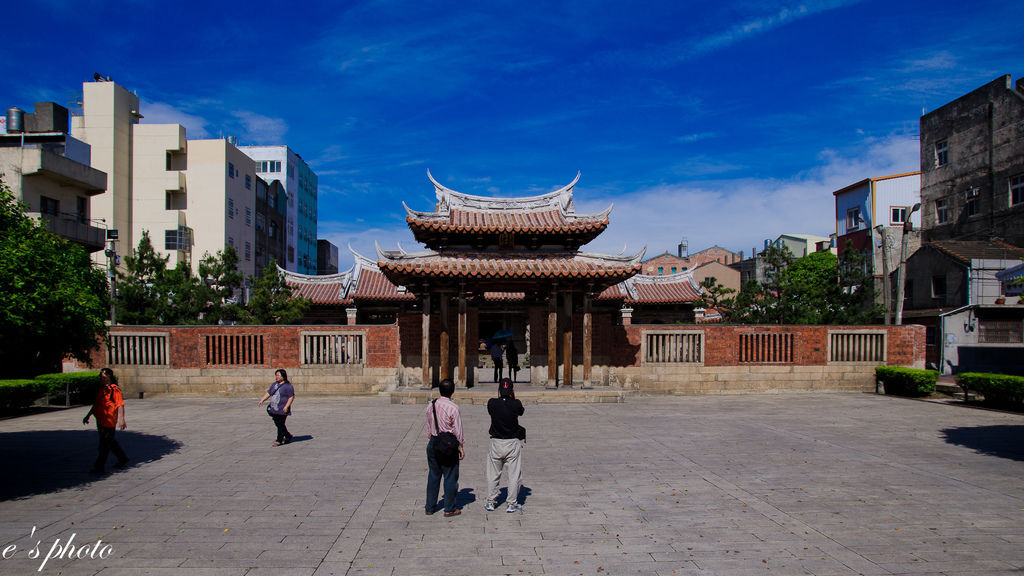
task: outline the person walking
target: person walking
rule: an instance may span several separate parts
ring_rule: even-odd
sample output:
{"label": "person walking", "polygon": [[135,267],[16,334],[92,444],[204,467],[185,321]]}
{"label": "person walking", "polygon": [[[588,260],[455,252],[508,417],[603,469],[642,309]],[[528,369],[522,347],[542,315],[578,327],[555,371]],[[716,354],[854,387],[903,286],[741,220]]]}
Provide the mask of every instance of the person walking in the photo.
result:
{"label": "person walking", "polygon": [[[463,430],[459,405],[451,400],[455,387],[452,379],[444,379],[438,385],[440,397],[428,404],[426,411],[426,432],[428,436],[426,451],[428,467],[428,474],[425,505],[425,513],[431,516],[436,510],[442,476],[444,480],[444,517],[458,516],[461,512],[456,506],[456,497],[458,493],[459,463],[465,456]],[[436,449],[439,443],[438,434],[443,432],[454,434],[458,441],[457,458],[446,457]]]}
{"label": "person walking", "polygon": [[517,381],[517,374],[519,370],[519,353],[514,341],[510,341],[506,348],[506,354],[509,372],[509,376],[513,383]]}
{"label": "person walking", "polygon": [[503,373],[503,366],[502,357],[504,351],[501,342],[498,340],[493,340],[489,349],[489,351],[494,367],[494,381],[499,382]]}
{"label": "person walking", "polygon": [[491,419],[491,425],[489,430],[490,444],[486,467],[486,478],[488,491],[485,509],[489,511],[495,510],[499,493],[499,481],[503,467],[507,465],[508,490],[506,499],[507,503],[506,512],[511,513],[522,510],[518,500],[518,495],[522,481],[522,448],[525,441],[525,428],[519,425],[518,419],[525,411],[522,403],[515,398],[513,382],[506,377],[499,383],[499,397],[488,400],[487,409]]}
{"label": "person walking", "polygon": [[278,369],[275,373],[275,379],[257,405],[259,407],[269,399],[267,410],[277,429],[277,437],[272,446],[277,446],[290,443],[294,436],[286,429],[285,421],[291,413],[290,409],[295,397],[294,389],[289,380],[285,369]]}
{"label": "person walking", "polygon": [[125,405],[122,393],[117,383],[117,379],[113,372],[110,368],[102,368],[99,374],[100,384],[95,397],[93,405],[83,419],[83,424],[88,424],[91,415],[95,415],[99,438],[98,453],[96,461],[89,472],[93,474],[103,474],[109,453],[113,452],[118,460],[116,467],[121,468],[125,466],[129,459],[117,441],[115,435],[115,427],[126,430]]}

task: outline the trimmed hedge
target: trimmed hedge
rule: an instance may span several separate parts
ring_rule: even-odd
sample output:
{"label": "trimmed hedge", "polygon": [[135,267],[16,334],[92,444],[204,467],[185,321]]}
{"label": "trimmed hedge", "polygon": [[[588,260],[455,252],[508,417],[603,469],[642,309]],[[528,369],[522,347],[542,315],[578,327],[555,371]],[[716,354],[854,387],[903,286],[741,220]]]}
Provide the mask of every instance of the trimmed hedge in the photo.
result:
{"label": "trimmed hedge", "polygon": [[982,394],[984,398],[983,403],[994,407],[1007,408],[1018,410],[1024,409],[1024,377],[1011,375],[991,373],[963,373],[956,375],[960,386],[972,391]]}
{"label": "trimmed hedge", "polygon": [[16,379],[18,380],[0,380],[0,411],[6,412],[18,410],[32,405],[37,399],[48,394],[48,384],[35,380]]}
{"label": "trimmed hedge", "polygon": [[85,372],[78,372],[43,374],[36,377],[36,381],[44,383],[48,386],[48,393],[53,396],[64,397],[66,391],[70,392],[70,404],[92,404],[99,385],[99,371],[87,371]]}
{"label": "trimmed hedge", "polygon": [[939,372],[932,370],[916,369],[901,367],[880,366],[875,369],[876,379],[884,382],[886,394],[915,397],[926,396],[934,392]]}

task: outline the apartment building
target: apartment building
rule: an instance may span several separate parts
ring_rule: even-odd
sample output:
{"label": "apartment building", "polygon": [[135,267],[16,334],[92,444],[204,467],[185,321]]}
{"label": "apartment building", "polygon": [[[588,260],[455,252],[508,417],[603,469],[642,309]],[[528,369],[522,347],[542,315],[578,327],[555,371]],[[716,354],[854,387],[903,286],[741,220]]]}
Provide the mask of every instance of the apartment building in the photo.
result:
{"label": "apartment building", "polygon": [[44,220],[50,231],[94,253],[104,249],[105,223],[93,217],[89,200],[103,193],[107,185],[107,174],[90,166],[91,152],[89,145],[68,134],[68,109],[51,102],[37,102],[32,114],[15,107],[7,110],[0,135],[0,178],[12,191],[16,198],[27,205],[29,214]]}
{"label": "apartment building", "polygon": [[1024,78],[1012,83],[1010,75],[1005,75],[921,117],[920,121],[921,189],[924,235],[926,241],[953,240],[987,240],[1000,239],[1016,246],[1024,246]]}
{"label": "apartment building", "polygon": [[302,157],[287,146],[244,146],[238,147],[256,163],[257,174],[269,182],[279,181],[283,185],[287,200],[286,246],[285,269],[303,274],[317,274],[317,256],[318,180],[316,174],[307,164]]}

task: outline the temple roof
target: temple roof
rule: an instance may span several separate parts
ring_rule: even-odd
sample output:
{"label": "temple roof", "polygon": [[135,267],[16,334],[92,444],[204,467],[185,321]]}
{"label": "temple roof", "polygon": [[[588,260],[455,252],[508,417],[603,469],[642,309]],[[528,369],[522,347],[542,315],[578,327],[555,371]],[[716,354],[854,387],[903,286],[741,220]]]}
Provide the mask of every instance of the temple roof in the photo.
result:
{"label": "temple roof", "polygon": [[686,271],[670,275],[637,275],[606,289],[598,296],[597,300],[616,300],[621,299],[624,303],[637,304],[666,304],[691,303],[701,299],[701,288],[692,275],[692,271]]}
{"label": "temple roof", "polygon": [[587,279],[621,281],[639,272],[643,251],[633,256],[611,256],[572,251],[544,252],[528,252],[507,251],[503,252],[429,251],[412,254],[393,254],[384,252],[378,245],[378,265],[383,273],[394,281],[407,282],[417,279],[442,279],[539,280],[573,279],[582,281]]}
{"label": "temple roof", "polygon": [[347,293],[352,280],[352,269],[337,274],[327,275],[309,275],[288,271],[278,267],[279,272],[284,275],[286,283],[292,290],[292,296],[310,299],[314,305],[329,305],[336,304],[347,305],[352,303],[352,299],[347,297]]}
{"label": "temple roof", "polygon": [[435,187],[437,204],[434,212],[414,211],[402,202],[407,212],[407,222],[417,240],[429,246],[437,244],[434,240],[436,235],[496,233],[513,232],[519,234],[553,236],[575,235],[580,245],[588,242],[602,232],[609,224],[609,216],[612,206],[601,212],[593,214],[577,214],[574,209],[572,191],[580,176],[579,172],[570,184],[552,192],[536,196],[524,197],[498,198],[475,196],[456,192],[437,182],[428,171],[428,177]]}

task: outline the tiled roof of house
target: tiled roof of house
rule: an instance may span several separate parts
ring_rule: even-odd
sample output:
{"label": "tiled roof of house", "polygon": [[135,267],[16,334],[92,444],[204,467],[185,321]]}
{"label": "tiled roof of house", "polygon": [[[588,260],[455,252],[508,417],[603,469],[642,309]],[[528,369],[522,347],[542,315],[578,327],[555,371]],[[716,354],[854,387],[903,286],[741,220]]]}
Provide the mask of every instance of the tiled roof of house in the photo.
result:
{"label": "tiled roof of house", "polygon": [[352,270],[332,275],[319,276],[302,274],[281,270],[285,277],[286,284],[291,288],[293,297],[301,297],[310,299],[314,305],[347,305],[353,301],[347,297],[346,293],[351,283]]}
{"label": "tiled roof of house", "polygon": [[671,275],[636,275],[603,291],[596,299],[601,300],[621,300],[625,303],[640,304],[666,304],[689,303],[700,300],[701,289],[694,279],[690,270]]}
{"label": "tiled roof of house", "polygon": [[379,270],[365,269],[359,275],[357,284],[352,294],[353,300],[412,301],[416,300],[416,297],[388,280]]}
{"label": "tiled roof of house", "polygon": [[631,257],[610,256],[568,251],[549,253],[494,252],[447,252],[441,253],[433,251],[392,256],[378,250],[378,267],[387,274],[398,274],[416,277],[444,276],[459,278],[515,279],[568,278],[626,278],[639,272],[642,253]]}
{"label": "tiled roof of house", "polygon": [[1019,259],[1024,257],[1024,248],[1017,247],[1002,241],[968,241],[947,240],[930,242],[926,244],[968,266],[973,259]]}

